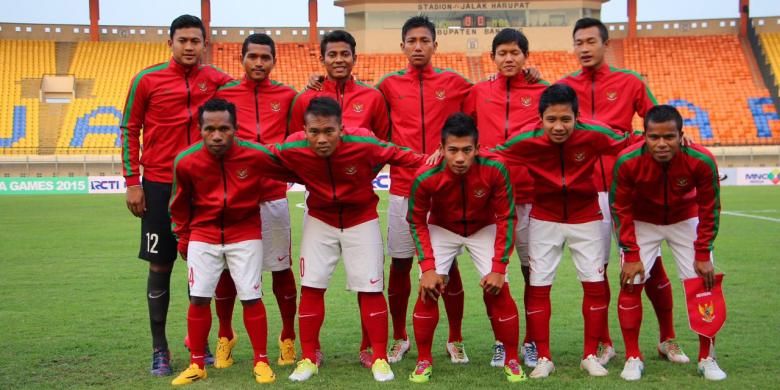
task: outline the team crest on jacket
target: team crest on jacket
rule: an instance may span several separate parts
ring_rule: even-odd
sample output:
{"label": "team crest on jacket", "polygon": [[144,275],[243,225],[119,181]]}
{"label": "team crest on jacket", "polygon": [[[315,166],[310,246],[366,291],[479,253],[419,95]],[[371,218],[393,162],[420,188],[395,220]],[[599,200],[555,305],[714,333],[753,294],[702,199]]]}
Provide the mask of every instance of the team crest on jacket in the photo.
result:
{"label": "team crest on jacket", "polygon": [[711,302],[707,303],[698,305],[698,310],[701,315],[704,322],[710,323],[714,321],[715,317],[715,313],[714,304]]}
{"label": "team crest on jacket", "polygon": [[680,178],[679,177],[676,181],[676,185],[679,187],[684,187],[688,185],[688,179],[684,177]]}
{"label": "team crest on jacket", "polygon": [[444,100],[446,97],[446,92],[444,89],[440,89],[435,91],[435,95],[438,100]]}
{"label": "team crest on jacket", "polygon": [[586,156],[584,152],[575,152],[573,156],[573,157],[576,162],[580,162],[584,161]]}
{"label": "team crest on jacket", "polygon": [[521,97],[521,104],[525,107],[530,107],[532,103],[532,98],[529,96],[525,96]]}
{"label": "team crest on jacket", "polygon": [[476,188],[473,193],[476,198],[480,198],[484,197],[487,193],[487,192],[485,188]]}
{"label": "team crest on jacket", "polygon": [[349,166],[347,166],[344,170],[344,172],[348,175],[353,175],[357,173],[357,167],[353,165]]}
{"label": "team crest on jacket", "polygon": [[207,92],[207,84],[204,82],[200,82],[202,83],[198,83],[198,87],[200,91],[204,93]]}
{"label": "team crest on jacket", "polygon": [[237,171],[236,173],[238,178],[242,180],[247,178],[248,176],[248,170],[247,168],[243,168],[238,170]]}
{"label": "team crest on jacket", "polygon": [[270,104],[271,110],[275,112],[279,112],[281,108],[281,103],[277,101],[271,101]]}
{"label": "team crest on jacket", "polygon": [[364,107],[363,103],[353,103],[352,107],[354,112],[359,113],[361,113],[362,112]]}
{"label": "team crest on jacket", "polygon": [[617,91],[607,91],[606,94],[606,96],[609,101],[616,101],[618,96]]}

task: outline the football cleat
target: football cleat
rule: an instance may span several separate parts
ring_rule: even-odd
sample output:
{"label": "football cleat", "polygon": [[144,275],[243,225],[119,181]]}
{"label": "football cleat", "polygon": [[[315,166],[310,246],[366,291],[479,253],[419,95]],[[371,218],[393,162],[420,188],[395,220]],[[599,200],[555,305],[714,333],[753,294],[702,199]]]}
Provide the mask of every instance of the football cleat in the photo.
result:
{"label": "football cleat", "polygon": [[364,368],[372,368],[373,364],[372,360],[373,354],[371,348],[366,349],[359,352],[359,360],[361,364]]}
{"label": "football cleat", "polygon": [[318,366],[312,362],[307,358],[299,361],[295,369],[292,374],[288,377],[290,381],[295,381],[300,382],[305,381],[309,379],[314,375],[318,373]]}
{"label": "football cleat", "polygon": [[604,376],[608,375],[607,369],[602,366],[596,356],[591,354],[581,361],[580,368],[587,371],[590,376]]}
{"label": "football cleat", "polygon": [[389,364],[386,360],[382,359],[377,359],[371,367],[372,373],[375,380],[379,382],[384,382],[389,381],[394,379],[394,374]]}
{"label": "football cleat", "polygon": [[234,363],[234,360],[232,355],[232,351],[235,346],[237,342],[237,335],[233,332],[233,338],[229,340],[225,337],[220,337],[218,340],[216,356],[214,360],[214,367],[219,369],[231,367]]}
{"label": "football cleat", "polygon": [[451,362],[458,364],[464,364],[469,362],[469,359],[466,353],[465,348],[463,342],[448,342],[446,345],[446,349],[451,358]]}
{"label": "football cleat", "polygon": [[155,349],[153,353],[151,366],[150,373],[154,376],[167,376],[172,375],[172,370],[170,365],[171,355],[169,349]]}
{"label": "football cleat", "polygon": [[294,340],[290,339],[283,340],[279,340],[278,343],[280,353],[277,362],[279,366],[283,366],[292,365],[295,363],[296,355]]}
{"label": "football cleat", "polygon": [[717,381],[726,379],[727,375],[718,365],[716,361],[713,357],[708,357],[699,361],[698,366],[698,371],[705,379],[710,380]]}
{"label": "football cleat", "polygon": [[205,368],[201,369],[196,363],[192,363],[189,367],[176,377],[171,383],[173,385],[186,385],[194,383],[196,381],[207,378],[207,374]]}
{"label": "football cleat", "polygon": [[534,368],[536,367],[538,359],[538,352],[534,341],[530,343],[524,343],[520,349],[521,354],[524,360],[524,363],[527,367]]}
{"label": "football cleat", "polygon": [[499,341],[495,341],[493,348],[493,356],[490,364],[493,367],[503,367],[505,364],[506,352],[503,343]]}
{"label": "football cleat", "polygon": [[555,367],[552,361],[544,357],[538,358],[537,364],[533,371],[529,375],[530,378],[536,379],[545,378],[555,371]]}
{"label": "football cleat", "polygon": [[418,383],[426,383],[429,381],[432,374],[432,367],[431,363],[427,360],[417,362],[415,369],[411,375],[410,373],[409,379],[411,382]]}
{"label": "football cleat", "polygon": [[274,383],[276,379],[275,373],[272,370],[268,363],[260,361],[262,362],[256,362],[253,372],[257,383],[263,384],[267,384]]}
{"label": "football cleat", "polygon": [[522,382],[528,380],[522,369],[520,363],[516,360],[512,358],[504,367],[504,372],[508,381],[512,383]]}
{"label": "football cleat", "polygon": [[388,353],[388,363],[396,363],[402,360],[403,356],[409,351],[410,345],[409,340],[400,339],[396,339],[398,340],[393,340],[392,344]]}
{"label": "football cleat", "polygon": [[616,354],[613,346],[605,344],[599,343],[597,355],[597,359],[600,365],[606,366],[612,358],[616,356]]}
{"label": "football cleat", "polygon": [[665,341],[658,344],[657,349],[660,357],[674,363],[679,363],[683,364],[691,362],[690,361],[689,357],[685,354],[679,345],[674,339],[670,339]]}
{"label": "football cleat", "polygon": [[626,360],[623,370],[620,375],[624,380],[629,381],[636,381],[641,379],[644,369],[644,365],[641,359],[637,357],[631,357]]}

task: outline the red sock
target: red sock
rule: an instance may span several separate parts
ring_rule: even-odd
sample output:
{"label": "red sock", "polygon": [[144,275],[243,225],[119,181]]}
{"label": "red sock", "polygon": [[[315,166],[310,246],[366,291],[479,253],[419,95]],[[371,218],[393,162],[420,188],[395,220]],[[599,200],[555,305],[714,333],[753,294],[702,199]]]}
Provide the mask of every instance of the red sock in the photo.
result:
{"label": "red sock", "polygon": [[[530,283],[529,285],[530,266],[521,266],[521,268],[524,280],[524,288],[523,295],[524,309],[529,306],[529,289]],[[524,338],[523,343],[529,343],[533,341],[530,336],[528,325],[526,325],[525,334]]]}
{"label": "red sock", "polygon": [[187,317],[187,328],[190,344],[191,364],[195,362],[202,370],[205,366],[204,358],[205,357],[206,342],[211,325],[212,319],[210,305],[195,305],[191,303],[188,310]]}
{"label": "red sock", "polygon": [[302,286],[301,291],[301,301],[298,309],[300,342],[302,351],[302,358],[316,362],[316,352],[319,348],[319,334],[325,315],[324,295],[326,290]]}
{"label": "red sock", "polygon": [[413,326],[415,339],[418,351],[418,361],[427,360],[432,363],[433,361],[431,349],[435,330],[439,319],[439,312],[438,301],[428,298],[423,302],[420,296],[418,298],[413,313]]}
{"label": "red sock", "polygon": [[483,299],[486,305],[493,314],[491,321],[497,340],[501,341],[504,345],[506,356],[506,362],[513,360],[519,360],[518,353],[519,317],[517,307],[511,295],[508,284],[505,283],[498,295],[483,293]]}
{"label": "red sock", "polygon": [[699,335],[699,355],[698,360],[700,361],[714,355],[715,338],[707,338],[709,337]]}
{"label": "red sock", "polygon": [[458,269],[457,262],[454,262],[450,270],[448,283],[443,294],[443,299],[446,313],[448,317],[449,331],[448,342],[460,342],[463,340],[462,333],[462,325],[464,309],[464,290],[461,277]]}
{"label": "red sock", "polygon": [[599,339],[602,333],[602,329],[605,325],[608,312],[608,303],[604,286],[604,282],[582,282],[583,290],[582,313],[584,320],[584,338],[583,359],[589,355],[596,355],[597,353]]}
{"label": "red sock", "polygon": [[224,337],[230,340],[234,337],[232,326],[232,317],[237,293],[234,282],[230,274],[229,270],[225,269],[222,273],[215,290],[215,308],[219,322],[218,337],[220,338]]}
{"label": "red sock", "polygon": [[529,284],[528,288],[529,299],[526,308],[526,321],[529,335],[532,341],[536,342],[538,356],[551,359],[550,346],[549,342],[551,307],[550,294],[551,286],[530,286]]}
{"label": "red sock", "polygon": [[[361,330],[361,340],[360,347],[359,351],[363,351],[370,347],[370,341],[367,329],[364,320],[361,314],[360,322]],[[359,292],[357,296],[358,300],[358,306],[361,307],[361,297]]]}
{"label": "red sock", "polygon": [[408,340],[408,335],[406,329],[406,320],[408,304],[411,288],[410,274],[412,266],[412,259],[394,259],[392,261],[389,274],[388,291],[388,300],[390,313],[392,317],[393,329],[393,339],[400,340],[398,339]]}
{"label": "red sock", "polygon": [[671,284],[666,273],[660,256],[657,257],[653,267],[650,269],[645,291],[648,298],[652,304],[659,324],[659,333],[660,341],[662,342],[676,337],[673,322],[673,298]]}
{"label": "red sock", "polygon": [[268,335],[266,310],[262,300],[258,300],[252,303],[244,303],[243,308],[243,316],[244,324],[252,346],[254,355],[254,364],[261,362],[269,363],[267,355],[267,339]]}
{"label": "red sock", "polygon": [[294,327],[296,310],[297,291],[295,279],[292,269],[285,269],[287,270],[272,272],[273,292],[279,307],[282,324],[282,328],[280,336],[280,340],[284,340],[288,339],[295,340],[296,336]]}
{"label": "red sock", "polygon": [[[606,315],[604,325],[601,331],[601,335],[599,340],[602,344],[612,346],[613,342],[610,336],[610,332],[608,322],[608,315]],[[606,269],[608,265],[604,264],[604,284],[606,304],[609,305],[611,298],[611,292]]]}
{"label": "red sock", "polygon": [[387,304],[383,295],[381,292],[372,293],[364,292],[359,292],[358,297],[362,322],[365,326],[372,349],[372,361],[379,359],[387,360],[388,313]]}
{"label": "red sock", "polygon": [[639,337],[643,314],[641,294],[644,284],[633,285],[633,289],[630,293],[627,288],[622,288],[619,293],[618,302],[618,317],[625,345],[625,358],[637,357],[643,360],[639,345]]}

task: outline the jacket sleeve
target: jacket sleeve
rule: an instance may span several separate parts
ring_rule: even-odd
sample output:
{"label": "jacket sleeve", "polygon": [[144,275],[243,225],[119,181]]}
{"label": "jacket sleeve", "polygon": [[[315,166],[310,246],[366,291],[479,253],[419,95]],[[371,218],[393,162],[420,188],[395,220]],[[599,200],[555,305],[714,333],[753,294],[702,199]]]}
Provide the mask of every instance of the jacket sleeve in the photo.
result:
{"label": "jacket sleeve", "polygon": [[640,262],[639,247],[636,240],[635,228],[633,214],[633,199],[634,185],[629,167],[619,159],[614,168],[612,186],[609,195],[610,208],[614,230],[618,236],[618,244],[621,250],[621,254],[623,261],[630,262]]}
{"label": "jacket sleeve", "polygon": [[408,203],[407,219],[415,246],[422,273],[431,270],[435,270],[435,259],[430,237],[430,233],[428,227],[427,219],[431,206],[431,195],[421,179],[418,177],[413,184]]}
{"label": "jacket sleeve", "polygon": [[504,160],[507,166],[512,167],[520,166],[528,163],[526,154],[526,151],[522,150],[524,148],[523,141],[516,137],[520,136],[516,136],[509,139],[504,143],[496,146],[489,151],[495,153]]}
{"label": "jacket sleeve", "polygon": [[266,177],[287,183],[293,182],[300,183],[301,179],[291,170],[282,164],[276,145],[257,145],[257,148],[260,152],[258,156],[258,168],[260,166],[261,174]]}
{"label": "jacket sleeve", "polygon": [[637,96],[634,102],[635,106],[634,108],[636,113],[638,113],[640,117],[644,118],[647,112],[654,106],[658,104],[656,99],[647,84],[646,80],[640,78],[641,83],[641,87],[637,90]]}
{"label": "jacket sleeve", "polygon": [[139,168],[140,162],[140,144],[141,130],[144,125],[145,114],[148,96],[146,84],[143,80],[143,74],[138,74],[132,81],[126,99],[122,120],[120,124],[122,148],[123,173],[128,187],[140,185],[140,172]]}
{"label": "jacket sleeve", "polygon": [[517,222],[516,209],[514,201],[514,196],[509,171],[503,163],[497,162],[496,168],[498,172],[494,176],[492,205],[495,213],[496,223],[496,235],[494,245],[494,256],[492,262],[492,272],[504,274],[514,247],[514,238],[515,225]]}
{"label": "jacket sleeve", "polygon": [[371,113],[372,117],[371,121],[372,123],[372,130],[376,136],[378,138],[384,141],[388,141],[390,125],[390,121],[388,111],[388,106],[382,94],[380,92],[375,100],[375,106]]}
{"label": "jacket sleeve", "polygon": [[381,142],[377,147],[378,148],[379,160],[376,165],[390,164],[392,166],[410,168],[417,168],[424,164],[427,155],[415,152],[408,148],[398,146],[388,142]]}
{"label": "jacket sleeve", "polygon": [[608,128],[602,128],[606,131],[597,134],[599,135],[594,143],[599,152],[606,155],[617,155],[624,149],[629,146],[638,139],[629,132],[621,135]]}
{"label": "jacket sleeve", "polygon": [[463,107],[462,111],[466,114],[472,117],[476,123],[478,114],[477,107],[477,102],[476,89],[473,87],[464,100]]}
{"label": "jacket sleeve", "polygon": [[697,235],[694,245],[696,261],[710,261],[715,239],[718,232],[721,207],[720,198],[719,176],[716,163],[714,157],[708,153],[703,155],[698,161],[697,172],[697,182],[696,184],[699,222],[697,226]]}
{"label": "jacket sleeve", "polygon": [[458,81],[455,86],[457,89],[457,93],[460,99],[460,108],[462,112],[463,108],[466,98],[473,86],[473,85],[469,80],[462,76],[458,76]]}
{"label": "jacket sleeve", "polygon": [[191,200],[193,195],[191,178],[183,165],[180,164],[181,160],[177,159],[174,168],[174,179],[172,187],[172,196],[169,205],[169,211],[172,223],[172,230],[178,241],[178,252],[186,254],[190,235],[190,224],[192,209],[192,204]]}
{"label": "jacket sleeve", "polygon": [[287,134],[293,134],[299,131],[304,131],[304,114],[308,104],[309,99],[305,95],[307,90],[303,89],[292,101],[289,113],[289,119],[287,129]]}

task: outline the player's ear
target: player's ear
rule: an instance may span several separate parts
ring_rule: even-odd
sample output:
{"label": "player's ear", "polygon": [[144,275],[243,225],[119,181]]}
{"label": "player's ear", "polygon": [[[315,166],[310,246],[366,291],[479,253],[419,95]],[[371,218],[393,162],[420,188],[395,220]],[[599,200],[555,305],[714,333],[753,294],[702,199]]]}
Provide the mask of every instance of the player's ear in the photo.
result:
{"label": "player's ear", "polygon": [[475,148],[475,155],[479,155],[479,152],[481,147],[479,143],[476,143]]}
{"label": "player's ear", "polygon": [[319,57],[319,61],[323,64],[324,64],[324,56],[320,55]]}

